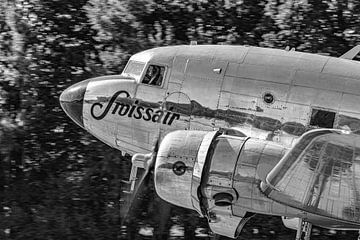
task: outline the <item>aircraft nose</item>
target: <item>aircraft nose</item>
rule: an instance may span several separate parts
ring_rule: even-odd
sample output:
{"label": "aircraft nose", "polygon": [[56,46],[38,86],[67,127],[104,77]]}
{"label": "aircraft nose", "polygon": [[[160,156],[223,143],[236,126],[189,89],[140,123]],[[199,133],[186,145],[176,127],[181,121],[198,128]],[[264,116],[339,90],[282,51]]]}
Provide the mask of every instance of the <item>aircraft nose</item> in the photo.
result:
{"label": "aircraft nose", "polygon": [[80,126],[84,128],[83,117],[83,102],[86,89],[88,84],[90,80],[84,80],[69,87],[61,93],[60,98],[60,104],[63,109],[68,116],[76,123]]}

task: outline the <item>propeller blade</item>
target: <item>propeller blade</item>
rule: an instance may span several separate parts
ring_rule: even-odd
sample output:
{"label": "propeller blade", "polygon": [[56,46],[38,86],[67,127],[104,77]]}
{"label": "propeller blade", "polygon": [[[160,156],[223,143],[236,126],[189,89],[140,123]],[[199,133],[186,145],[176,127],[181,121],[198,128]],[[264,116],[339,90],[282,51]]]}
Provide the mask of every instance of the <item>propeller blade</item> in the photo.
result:
{"label": "propeller blade", "polygon": [[140,159],[140,163],[143,162],[143,164],[139,164],[144,166],[146,170],[142,170],[143,174],[140,178],[136,178],[140,175],[138,170],[135,170],[137,176],[135,178],[140,180],[135,181],[135,186],[134,190],[129,192],[124,200],[125,204],[120,205],[120,216],[121,226],[124,226],[125,223],[128,222],[129,218],[135,218],[137,210],[138,212],[140,207],[145,205],[140,203],[142,203],[144,199],[144,196],[149,196],[148,192],[152,189],[150,187],[152,180],[152,174],[155,164],[156,156],[158,148],[158,140],[154,146],[151,156],[150,161],[145,155],[141,155],[137,158],[132,159],[134,165],[137,159]]}
{"label": "propeller blade", "polygon": [[156,224],[154,228],[154,234],[153,239],[155,239],[164,240],[169,238],[169,229],[171,225],[170,224],[171,212],[172,206],[168,203],[158,197],[155,197],[155,203],[154,210],[157,213],[153,215],[153,218]]}
{"label": "propeller blade", "polygon": [[123,226],[129,216],[134,216],[131,214],[129,215],[129,212],[135,210],[141,201],[141,200],[140,196],[147,190],[150,183],[151,176],[149,168],[145,170],[137,184],[136,183],[135,190],[131,193],[129,193],[126,195],[124,200],[125,204],[121,205],[120,210],[121,226]]}

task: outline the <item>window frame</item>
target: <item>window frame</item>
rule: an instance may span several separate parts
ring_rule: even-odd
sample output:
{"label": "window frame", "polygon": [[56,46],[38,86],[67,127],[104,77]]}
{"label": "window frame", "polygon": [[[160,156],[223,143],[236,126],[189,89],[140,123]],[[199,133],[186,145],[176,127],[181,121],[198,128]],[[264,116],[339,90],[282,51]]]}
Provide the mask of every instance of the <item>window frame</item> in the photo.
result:
{"label": "window frame", "polygon": [[135,62],[139,63],[144,64],[144,66],[141,72],[137,77],[131,76],[132,77],[136,80],[140,81],[140,80],[144,74],[145,69],[147,69],[147,67],[148,63],[136,60],[133,60],[129,59],[123,70],[121,74],[123,75],[124,74],[125,76],[129,75],[129,73],[125,73],[125,71],[130,64],[130,62]]}
{"label": "window frame", "polygon": [[[140,78],[139,84],[141,84],[145,86],[149,86],[159,88],[163,88],[164,86],[164,84],[167,78],[168,68],[168,66],[164,64],[161,64],[152,62],[148,62],[145,67],[145,70],[143,72],[141,77]],[[162,81],[160,85],[149,84],[147,83],[143,83],[143,81],[148,70],[148,68],[152,65],[158,66],[160,67],[164,67],[164,72]]]}
{"label": "window frame", "polygon": [[312,120],[312,115],[314,110],[317,110],[325,112],[334,113],[334,115],[333,124],[331,128],[336,128],[338,124],[338,111],[337,111],[333,109],[319,107],[315,107],[311,106],[310,109],[311,110],[310,113],[309,117],[308,126],[314,128],[326,128],[328,127],[323,127],[316,125],[311,124]]}

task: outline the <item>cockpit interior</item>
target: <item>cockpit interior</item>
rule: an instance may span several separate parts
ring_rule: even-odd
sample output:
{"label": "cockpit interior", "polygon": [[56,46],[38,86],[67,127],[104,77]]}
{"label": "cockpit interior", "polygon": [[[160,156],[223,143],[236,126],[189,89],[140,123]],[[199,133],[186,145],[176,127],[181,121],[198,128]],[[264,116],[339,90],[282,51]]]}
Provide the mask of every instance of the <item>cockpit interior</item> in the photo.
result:
{"label": "cockpit interior", "polygon": [[[129,60],[122,74],[131,77],[135,78],[138,83],[146,84],[151,85],[158,86],[162,86],[163,82],[164,82],[165,70],[166,70],[165,66],[163,66],[155,64],[151,64],[145,65],[147,64],[142,62],[131,60]],[[146,67],[146,72],[145,70]]]}

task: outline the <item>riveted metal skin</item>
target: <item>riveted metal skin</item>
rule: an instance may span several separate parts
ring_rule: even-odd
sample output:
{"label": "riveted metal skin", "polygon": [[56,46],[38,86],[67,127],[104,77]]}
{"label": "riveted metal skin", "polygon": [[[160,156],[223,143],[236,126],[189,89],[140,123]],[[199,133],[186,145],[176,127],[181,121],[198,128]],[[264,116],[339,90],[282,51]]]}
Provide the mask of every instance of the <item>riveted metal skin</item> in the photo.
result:
{"label": "riveted metal skin", "polygon": [[[194,166],[198,154],[198,150],[206,133],[205,131],[174,131],[165,136],[159,148],[157,155],[155,167],[155,174],[154,178],[155,182],[155,188],[158,195],[163,199],[175,205],[190,209],[194,209],[193,205],[191,192],[192,184],[192,178]],[[185,172],[181,174],[174,174],[174,165],[179,163],[180,161],[185,167]]]}
{"label": "riveted metal skin", "polygon": [[[84,128],[103,142],[112,147],[131,153],[149,153],[149,150],[144,150],[145,144],[139,145],[138,146],[134,145],[134,134],[132,128],[133,124],[129,119],[128,114],[124,114],[126,110],[129,111],[130,106],[134,105],[135,101],[134,96],[136,85],[135,79],[119,75],[115,75],[111,76],[101,77],[90,79],[84,98],[83,114]],[[143,139],[146,141],[151,141],[146,138]],[[150,149],[150,143],[148,147]],[[118,147],[120,144],[121,148]]]}
{"label": "riveted metal skin", "polygon": [[[359,169],[360,163],[360,136],[330,129],[328,130],[316,130],[306,133],[278,164],[273,169],[262,183],[261,188],[266,195],[270,198],[287,205],[318,216],[318,220],[313,221],[318,225],[341,229],[360,229],[360,216],[358,199],[360,199],[360,173]],[[334,220],[331,224],[327,221],[322,222],[321,218],[330,218]]]}
{"label": "riveted metal skin", "polygon": [[[360,227],[358,185],[358,137],[360,130],[360,62],[293,51],[243,46],[227,46],[199,45],[153,48],[134,55],[129,60],[139,63],[135,74],[126,68],[121,75],[94,78],[78,84],[63,93],[60,100],[66,113],[77,123],[106,144],[130,154],[151,152],[155,142],[161,142],[155,169],[156,190],[161,197],[174,204],[195,210],[207,217],[214,232],[234,238],[252,214],[257,213],[305,219],[315,225],[340,229],[356,229]],[[347,136],[330,134],[328,141],[320,136],[314,136],[300,149],[298,145],[299,138],[315,128],[329,128],[343,129],[351,134]],[[146,70],[151,64],[165,67],[162,85],[156,86],[142,83]],[[216,206],[214,197],[221,193],[231,194],[232,206]],[[237,137],[220,135],[213,129],[230,128],[239,133]],[[238,142],[226,151],[220,151],[220,145],[214,144],[220,138],[229,142]],[[291,153],[300,153],[296,158],[282,157],[289,148]],[[213,159],[216,150],[224,154]],[[326,114],[331,114],[331,121],[326,121]],[[218,161],[218,165],[212,163]]]}
{"label": "riveted metal skin", "polygon": [[202,216],[202,212],[199,200],[199,195],[201,180],[202,174],[209,150],[214,139],[214,138],[220,134],[218,131],[211,131],[206,134],[203,139],[199,147],[199,148],[196,161],[194,165],[192,180],[191,196],[194,209]]}
{"label": "riveted metal skin", "polygon": [[[218,135],[212,142],[208,150],[205,165],[202,173],[201,186],[201,197],[200,204],[205,214],[209,220],[209,225],[212,231],[218,234],[233,238],[234,238],[240,233],[242,224],[240,223],[248,220],[244,217],[246,213],[244,210],[241,215],[233,215],[233,205],[238,198],[239,194],[233,187],[234,171],[239,154],[244,143],[249,138],[243,137],[238,137],[226,135]],[[220,206],[218,197],[226,196],[228,201],[229,201],[226,206]],[[228,159],[225,162],[224,159]]]}
{"label": "riveted metal skin", "polygon": [[[100,140],[113,147],[131,154],[150,152],[154,143],[160,137],[171,131],[188,129],[212,131],[216,128],[235,128],[247,133],[247,136],[273,141],[286,146],[291,146],[298,137],[314,127],[311,123],[320,121],[312,121],[313,109],[319,109],[335,113],[333,128],[348,129],[356,134],[360,132],[360,80],[360,63],[356,61],[293,51],[243,46],[196,45],[198,46],[178,46],[154,48],[133,55],[129,60],[142,63],[143,69],[134,77],[129,76],[129,69],[125,68],[123,74],[90,79],[84,97],[83,106],[76,115],[82,115],[82,121],[76,121]],[[141,83],[148,66],[152,64],[164,66],[166,70],[163,83],[160,87]],[[103,113],[98,105],[92,106],[98,102],[107,107],[114,95],[120,91],[126,91],[129,95],[119,94],[104,118],[99,119],[97,114]],[[271,92],[274,101],[267,97],[270,104],[264,101],[264,96]],[[94,109],[95,117],[91,115],[91,109]],[[122,106],[123,111],[119,117],[119,110]],[[126,106],[131,109],[125,114]],[[167,116],[167,112],[171,112],[171,116]],[[214,71],[221,68],[221,72]]]}

